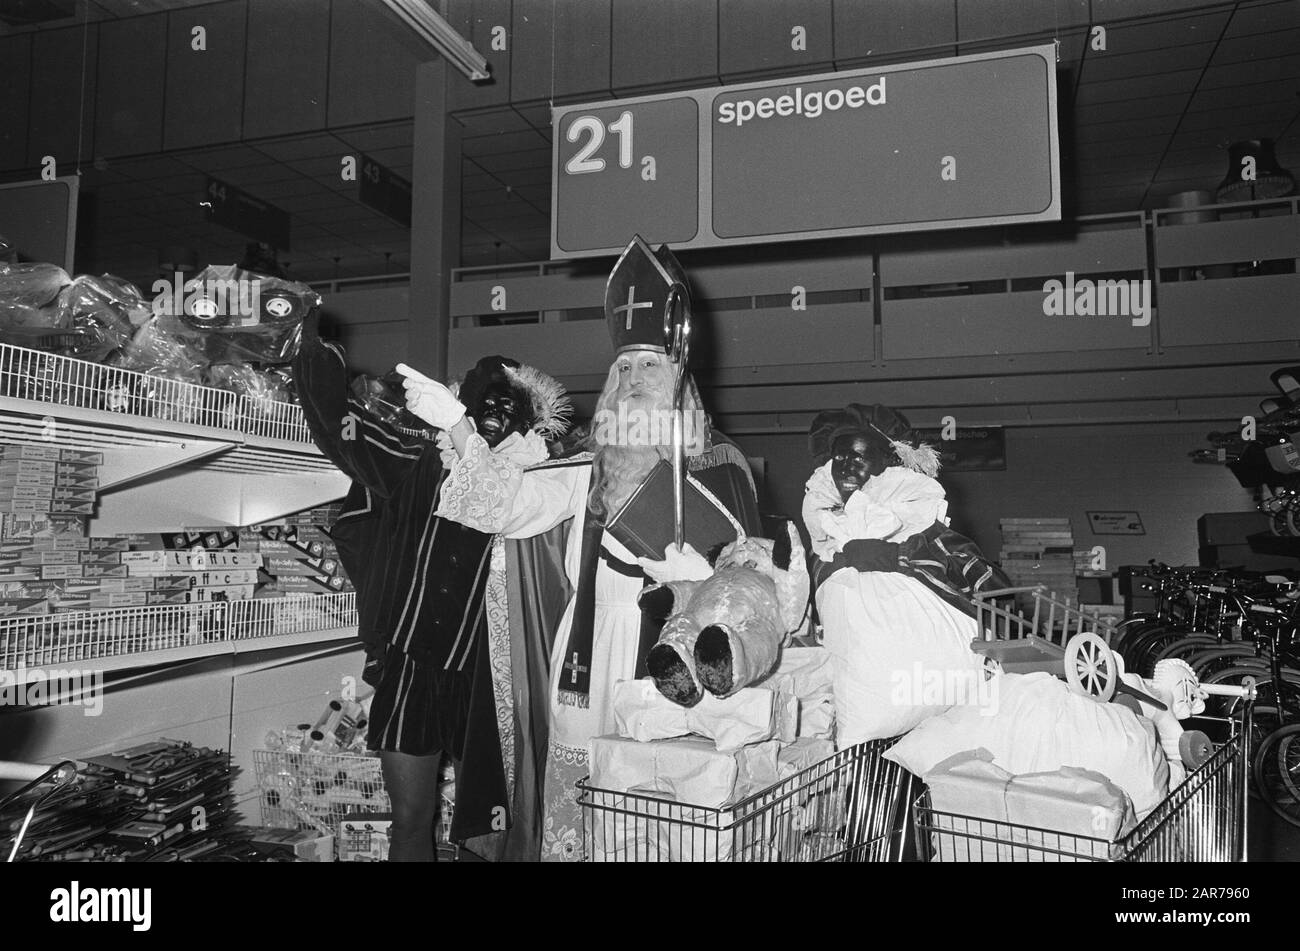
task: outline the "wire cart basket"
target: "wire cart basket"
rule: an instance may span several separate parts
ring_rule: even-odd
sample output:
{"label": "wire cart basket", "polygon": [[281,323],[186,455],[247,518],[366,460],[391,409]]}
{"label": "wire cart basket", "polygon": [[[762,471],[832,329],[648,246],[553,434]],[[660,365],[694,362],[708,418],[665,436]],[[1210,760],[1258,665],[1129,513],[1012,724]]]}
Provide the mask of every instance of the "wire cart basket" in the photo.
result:
{"label": "wire cart basket", "polygon": [[255,774],[259,791],[263,824],[267,827],[313,829],[328,834],[336,834],[343,817],[356,813],[382,813],[390,811],[391,805],[384,784],[379,757],[372,756],[277,750],[253,750]]}
{"label": "wire cart basket", "polygon": [[586,777],[578,783],[586,860],[594,862],[736,862],[899,861],[902,854],[907,803],[911,800],[911,774],[881,756],[893,739],[871,741],[843,750],[736,804],[717,808],[696,806],[637,792],[622,792],[594,787]]}
{"label": "wire cart basket", "polygon": [[[912,815],[918,856],[925,861],[988,862],[1120,862],[1245,861],[1251,727],[1255,691],[1252,682],[1240,687],[1202,684],[1203,692],[1233,695],[1245,700],[1237,716],[1229,718],[1197,717],[1198,724],[1220,740],[1215,751],[1132,829],[1114,841],[1096,837],[935,810],[927,788],[913,804]],[[1094,635],[1109,643],[1111,626],[1108,621],[1059,600],[1041,586],[989,592],[976,600],[977,616],[985,641],[1000,642],[987,655],[998,659],[1006,671],[1052,670],[1060,674],[1065,658],[1064,644],[1075,634]],[[1014,595],[1019,608],[997,603],[997,598]]]}
{"label": "wire cart basket", "polygon": [[[1215,721],[1230,734],[1205,763],[1195,770],[1127,834],[1113,842],[1104,839],[938,811],[932,807],[928,788],[914,803],[913,816],[918,855],[925,861],[970,862],[1179,862],[1246,861],[1251,703],[1246,703],[1241,720]],[[1210,717],[1201,721],[1210,726]]]}

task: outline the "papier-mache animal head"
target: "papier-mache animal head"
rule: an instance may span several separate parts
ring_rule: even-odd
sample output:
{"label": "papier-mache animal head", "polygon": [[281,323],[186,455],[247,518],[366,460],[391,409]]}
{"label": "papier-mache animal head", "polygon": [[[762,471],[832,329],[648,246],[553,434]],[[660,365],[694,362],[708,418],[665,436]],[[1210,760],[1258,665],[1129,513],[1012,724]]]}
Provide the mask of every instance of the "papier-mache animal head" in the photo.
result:
{"label": "papier-mache animal head", "polygon": [[752,569],[772,579],[776,587],[782,625],[787,635],[798,632],[806,618],[809,604],[810,586],[804,549],[794,522],[787,520],[788,546],[771,539],[752,537],[741,534],[736,540],[721,549],[714,564],[715,572],[730,567],[740,567]]}

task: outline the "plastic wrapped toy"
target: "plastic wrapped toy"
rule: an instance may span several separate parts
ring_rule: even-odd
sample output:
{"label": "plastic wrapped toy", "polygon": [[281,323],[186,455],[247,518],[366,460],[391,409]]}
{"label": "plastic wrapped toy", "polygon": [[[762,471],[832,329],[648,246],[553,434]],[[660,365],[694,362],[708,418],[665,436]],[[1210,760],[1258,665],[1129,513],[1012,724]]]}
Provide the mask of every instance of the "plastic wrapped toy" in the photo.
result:
{"label": "plastic wrapped toy", "polygon": [[160,331],[192,350],[204,365],[237,363],[282,364],[290,362],[297,350],[303,318],[320,304],[320,297],[306,285],[253,273],[233,265],[207,267],[172,294],[159,297],[154,309]]}
{"label": "plastic wrapped toy", "polygon": [[50,264],[20,264],[8,265],[0,263],[0,327],[6,332],[30,330],[43,331],[54,329],[70,329],[71,323],[60,314],[57,304],[60,293],[72,280],[61,267]]}

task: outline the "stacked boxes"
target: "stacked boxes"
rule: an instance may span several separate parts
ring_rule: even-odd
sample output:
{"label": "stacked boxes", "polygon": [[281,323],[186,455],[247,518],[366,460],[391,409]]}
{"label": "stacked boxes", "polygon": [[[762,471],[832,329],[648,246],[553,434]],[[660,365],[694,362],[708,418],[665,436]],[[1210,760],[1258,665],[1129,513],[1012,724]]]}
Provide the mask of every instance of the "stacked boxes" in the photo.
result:
{"label": "stacked boxes", "polygon": [[[223,614],[202,606],[255,598],[352,590],[328,532],[341,506],[331,506],[297,513],[280,526],[191,528],[158,534],[133,534],[111,537],[90,535],[87,525],[96,512],[103,453],[40,443],[1,443],[0,448],[0,619],[88,612],[86,617],[42,620],[0,628],[0,669],[186,646],[224,635]],[[286,611],[248,612],[249,626],[242,636],[271,632],[295,632],[342,624],[341,606],[319,603],[314,607],[296,604]],[[197,610],[117,613],[117,609],[175,606],[193,606]]]}
{"label": "stacked boxes", "polygon": [[86,578],[98,578],[99,548],[93,548],[86,532],[87,517],[94,515],[102,453],[33,444],[1,444],[0,449],[0,617],[21,614],[49,614],[65,600],[77,598],[66,593],[68,588],[84,589]]}
{"label": "stacked boxes", "polygon": [[239,530],[239,546],[241,550],[255,551],[262,556],[265,585],[260,594],[264,596],[335,593],[353,590],[327,529],[333,520],[331,510],[311,510],[288,519],[285,525],[253,526]]}
{"label": "stacked boxes", "polygon": [[250,552],[191,549],[162,551],[132,551],[123,553],[122,557],[131,578],[153,580],[153,590],[146,603],[168,604],[207,603],[246,599],[254,596],[261,556]]}
{"label": "stacked boxes", "polygon": [[103,461],[102,453],[31,444],[0,444],[0,512],[7,514],[44,514],[67,517],[89,517],[95,514],[96,495],[99,485],[98,470]]}
{"label": "stacked boxes", "polygon": [[[1000,520],[1003,542],[1000,557],[1001,565],[1015,587],[1043,585],[1058,598],[1078,602],[1078,591],[1076,577],[1079,566],[1074,549],[1074,542],[1070,520],[1066,518],[1007,518]],[[1079,554],[1086,559],[1086,553]]]}

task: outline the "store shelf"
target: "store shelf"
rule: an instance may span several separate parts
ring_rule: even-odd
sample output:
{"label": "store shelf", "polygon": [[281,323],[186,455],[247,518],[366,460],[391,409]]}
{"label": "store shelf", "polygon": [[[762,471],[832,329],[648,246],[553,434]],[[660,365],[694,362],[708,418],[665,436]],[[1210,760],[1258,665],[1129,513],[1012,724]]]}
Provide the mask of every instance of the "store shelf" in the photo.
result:
{"label": "store shelf", "polygon": [[161,605],[88,612],[0,618],[0,670],[5,684],[23,684],[64,675],[70,670],[101,673],[191,661],[201,658],[344,640],[355,637],[357,620],[354,592],[203,604]]}
{"label": "store shelf", "polygon": [[291,403],[253,398],[243,394],[0,343],[0,396],[34,408],[55,407],[58,413],[101,423],[116,421],[136,429],[202,438],[226,438],[232,441],[263,440],[280,447],[292,446],[314,454],[315,450],[301,408]]}
{"label": "store shelf", "polygon": [[301,407],[60,356],[0,343],[0,442],[35,443],[102,452],[99,514],[90,526],[95,534],[160,531],[186,525],[242,525],[258,523],[335,500],[346,494],[350,482],[313,445]]}

